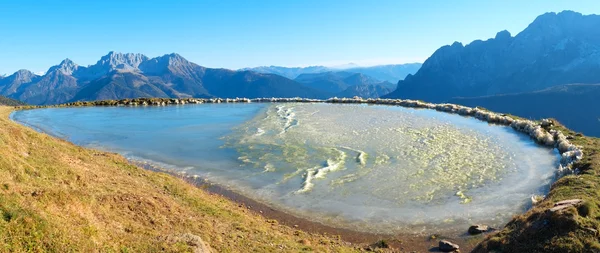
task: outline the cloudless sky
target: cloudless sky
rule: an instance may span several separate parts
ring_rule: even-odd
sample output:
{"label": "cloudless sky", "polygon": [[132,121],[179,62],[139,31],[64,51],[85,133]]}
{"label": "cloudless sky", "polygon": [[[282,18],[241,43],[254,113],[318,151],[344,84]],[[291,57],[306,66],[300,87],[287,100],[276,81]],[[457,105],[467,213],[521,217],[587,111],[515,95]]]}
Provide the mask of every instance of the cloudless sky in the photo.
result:
{"label": "cloudless sky", "polygon": [[11,74],[19,69],[28,69],[35,72],[43,72],[67,57],[84,66],[93,64],[110,51],[143,53],[150,57],[175,52],[200,65],[210,67],[237,68],[267,65],[294,66],[321,65],[340,65],[352,62],[361,65],[416,62],[422,62],[441,46],[457,41],[467,43],[474,40],[494,37],[498,31],[507,30],[514,35],[521,31],[539,15],[552,11],[572,10],[587,14],[600,14],[600,0],[426,0],[422,1],[382,0],[197,0],[143,1],[109,0],[90,1],[86,0],[0,0],[0,73]]}

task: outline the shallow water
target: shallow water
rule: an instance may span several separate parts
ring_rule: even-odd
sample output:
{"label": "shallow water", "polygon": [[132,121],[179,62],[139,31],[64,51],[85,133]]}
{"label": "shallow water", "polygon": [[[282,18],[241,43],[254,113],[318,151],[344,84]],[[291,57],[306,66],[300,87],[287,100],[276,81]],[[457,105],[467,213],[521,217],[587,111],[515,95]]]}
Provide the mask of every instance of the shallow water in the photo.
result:
{"label": "shallow water", "polygon": [[546,193],[557,163],[556,151],[536,145],[526,136],[515,132],[508,127],[491,125],[474,119],[434,111],[375,105],[307,104],[214,104],[159,107],[106,107],[43,109],[14,112],[13,119],[80,145],[118,152],[130,158],[151,161],[159,165],[199,176],[285,211],[329,225],[376,233],[432,233],[461,234],[471,223],[482,223],[500,227],[515,214],[524,211],[530,204],[530,195]]}

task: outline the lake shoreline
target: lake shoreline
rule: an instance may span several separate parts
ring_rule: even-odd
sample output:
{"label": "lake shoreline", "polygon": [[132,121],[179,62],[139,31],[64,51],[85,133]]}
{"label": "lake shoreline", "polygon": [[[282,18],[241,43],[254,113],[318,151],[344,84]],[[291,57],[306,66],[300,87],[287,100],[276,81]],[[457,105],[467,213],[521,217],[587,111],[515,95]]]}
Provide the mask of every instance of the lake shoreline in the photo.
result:
{"label": "lake shoreline", "polygon": [[[590,170],[587,164],[595,162],[595,158],[582,158],[583,149],[591,147],[581,143],[594,141],[574,133],[556,122],[551,120],[533,121],[524,119],[510,115],[494,113],[481,108],[472,108],[449,104],[434,104],[411,100],[369,100],[357,98],[353,99],[339,99],[335,98],[329,100],[311,101],[300,99],[261,99],[256,102],[309,102],[378,104],[436,110],[475,118],[493,124],[508,125],[518,132],[528,135],[538,144],[556,148],[562,155],[561,164],[557,171],[557,177],[553,182],[553,187],[549,196],[525,213],[513,219],[506,228],[498,233],[489,234],[483,238],[478,238],[476,244],[483,239],[482,243],[475,248],[476,251],[485,248],[496,248],[498,244],[493,244],[500,238],[506,238],[515,231],[507,227],[516,225],[531,230],[530,225],[513,222],[520,222],[525,217],[542,212],[552,203],[557,201],[560,196],[552,193],[562,191],[563,187],[556,189],[557,182],[571,181],[574,177],[569,176]],[[126,106],[149,105],[165,105],[163,104],[139,104],[133,100],[127,100],[127,104],[122,104],[118,101],[104,101],[76,103],[59,106],[60,107],[96,106]],[[255,102],[248,99],[214,99],[206,103]],[[159,101],[168,101],[173,105],[185,104],[176,99],[159,99]],[[536,244],[527,247],[536,247],[543,245],[543,241],[538,241],[534,238],[530,238]],[[514,242],[506,247],[513,247],[523,243]],[[261,210],[263,215],[270,211],[268,207],[265,211]],[[21,107],[21,109],[36,108],[34,107]],[[436,239],[428,245],[435,245]],[[565,195],[572,196],[571,191]],[[197,102],[202,100],[190,99]],[[574,139],[575,143],[568,141]]]}

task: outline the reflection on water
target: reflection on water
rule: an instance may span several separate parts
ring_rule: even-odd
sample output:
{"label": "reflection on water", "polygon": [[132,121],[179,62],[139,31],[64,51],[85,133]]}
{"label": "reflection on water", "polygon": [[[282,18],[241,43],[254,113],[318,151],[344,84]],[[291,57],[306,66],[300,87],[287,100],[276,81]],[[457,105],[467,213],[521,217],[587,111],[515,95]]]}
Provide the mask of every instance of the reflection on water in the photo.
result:
{"label": "reflection on water", "polygon": [[391,233],[396,232],[426,233],[462,231],[473,222],[499,226],[508,221],[512,215],[524,211],[532,194],[543,194],[552,176],[557,160],[554,151],[535,145],[528,137],[514,132],[509,127],[493,126],[476,120],[434,111],[374,105],[303,104],[213,104],[175,107],[146,107],[45,109],[15,112],[15,119],[78,144],[119,152],[130,157],[150,160],[200,176],[286,211],[331,225],[369,232]]}

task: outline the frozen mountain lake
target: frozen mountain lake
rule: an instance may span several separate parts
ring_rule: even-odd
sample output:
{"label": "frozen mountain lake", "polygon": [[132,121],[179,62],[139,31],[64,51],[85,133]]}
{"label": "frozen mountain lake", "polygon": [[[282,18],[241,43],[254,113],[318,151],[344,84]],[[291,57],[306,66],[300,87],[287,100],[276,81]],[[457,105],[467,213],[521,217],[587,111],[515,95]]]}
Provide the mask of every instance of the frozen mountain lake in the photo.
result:
{"label": "frozen mountain lake", "polygon": [[211,104],[157,107],[111,107],[53,108],[17,111],[11,116],[14,120],[82,146],[117,152],[131,159],[151,162],[158,166],[195,175],[285,212],[330,226],[374,233],[422,233],[443,232],[456,235],[464,232],[471,224],[480,223],[498,227],[503,226],[513,215],[524,212],[531,204],[531,195],[547,193],[558,162],[557,151],[535,144],[528,136],[516,132],[509,127],[493,125],[470,118],[429,110],[380,105],[289,103],[252,103],[248,104]]}

